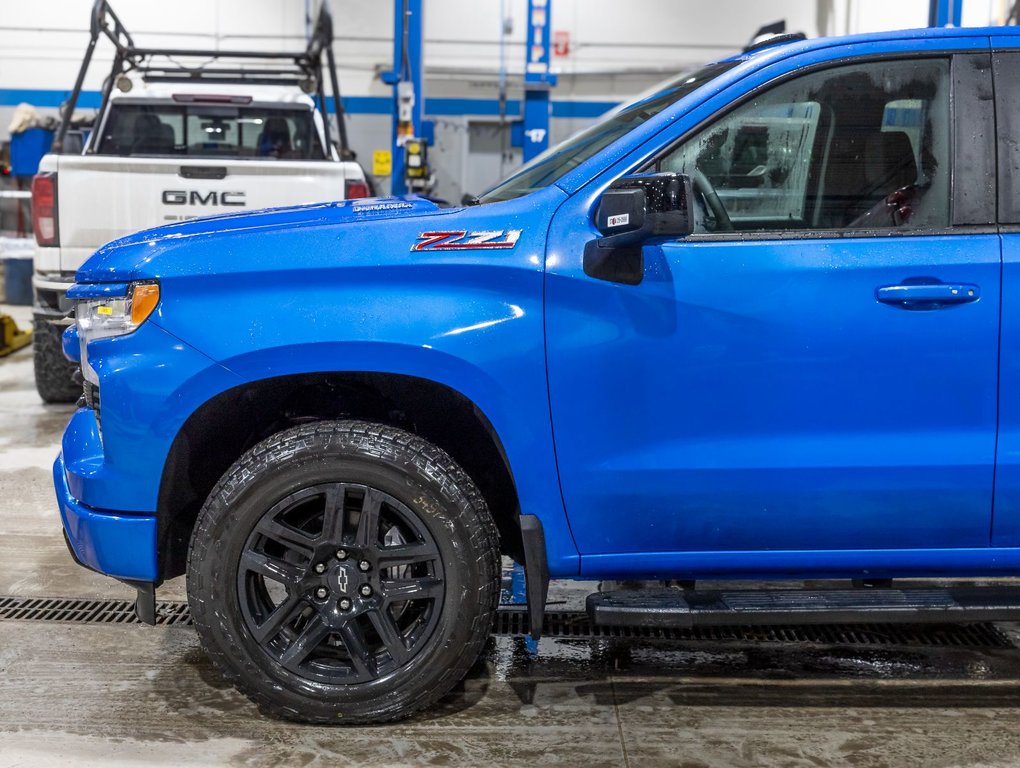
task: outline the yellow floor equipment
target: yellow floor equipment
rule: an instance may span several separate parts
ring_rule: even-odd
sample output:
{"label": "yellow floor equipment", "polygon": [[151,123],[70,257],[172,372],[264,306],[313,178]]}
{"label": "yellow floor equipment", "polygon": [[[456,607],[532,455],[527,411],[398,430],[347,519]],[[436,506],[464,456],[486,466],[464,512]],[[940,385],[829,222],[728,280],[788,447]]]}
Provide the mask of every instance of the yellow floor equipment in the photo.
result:
{"label": "yellow floor equipment", "polygon": [[0,315],[0,357],[6,356],[28,345],[32,339],[32,330],[20,331],[13,318],[8,315]]}

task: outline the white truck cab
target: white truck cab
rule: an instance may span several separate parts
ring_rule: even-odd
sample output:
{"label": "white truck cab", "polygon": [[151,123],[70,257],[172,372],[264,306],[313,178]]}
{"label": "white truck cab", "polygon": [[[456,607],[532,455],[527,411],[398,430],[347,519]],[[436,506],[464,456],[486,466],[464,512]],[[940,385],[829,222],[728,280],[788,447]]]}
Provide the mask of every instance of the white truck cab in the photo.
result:
{"label": "white truck cab", "polygon": [[[69,307],[65,294],[81,264],[103,243],[142,229],[216,213],[370,196],[365,173],[347,148],[342,112],[338,114],[339,141],[334,141],[318,104],[325,103],[321,58],[325,52],[333,77],[334,103],[340,104],[331,52],[332,25],[324,5],[308,50],[299,54],[138,49],[104,0],[97,0],[93,13],[93,37],[71,102],[75,101],[99,33],[116,42],[118,54],[95,125],[79,153],[64,153],[68,108],[53,152],[43,158],[32,186],[33,221],[37,245],[33,282],[35,301],[35,375],[38,392],[46,402],[68,402],[79,398],[81,386],[73,380],[74,367],[63,358],[59,340]],[[215,65],[183,67],[180,60],[215,55]],[[229,58],[242,62],[223,66]]]}

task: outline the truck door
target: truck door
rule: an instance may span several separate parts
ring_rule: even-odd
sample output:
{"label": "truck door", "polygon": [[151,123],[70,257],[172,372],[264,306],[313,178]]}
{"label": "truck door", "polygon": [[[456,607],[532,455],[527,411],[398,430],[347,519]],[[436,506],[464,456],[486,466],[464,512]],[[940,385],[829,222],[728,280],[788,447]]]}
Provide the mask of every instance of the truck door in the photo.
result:
{"label": "truck door", "polygon": [[[818,574],[853,566],[854,551],[989,546],[995,457],[1001,245],[994,224],[993,120],[988,53],[844,62],[800,74],[760,90],[663,151],[647,169],[690,174],[701,211],[694,236],[644,248],[644,276],[637,286],[585,275],[579,247],[556,254],[547,274],[547,341],[552,411],[563,494],[585,573],[598,574],[601,562],[616,571],[674,573],[696,553],[742,552],[734,563],[755,567],[753,554],[810,551]],[[660,553],[659,557],[627,559],[624,553]]]}

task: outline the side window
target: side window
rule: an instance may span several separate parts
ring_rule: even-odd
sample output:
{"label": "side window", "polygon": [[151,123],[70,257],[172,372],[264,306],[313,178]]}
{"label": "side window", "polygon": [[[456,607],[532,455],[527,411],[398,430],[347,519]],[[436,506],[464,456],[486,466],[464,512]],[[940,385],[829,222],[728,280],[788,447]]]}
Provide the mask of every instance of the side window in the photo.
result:
{"label": "side window", "polygon": [[781,84],[743,104],[687,140],[659,161],[660,170],[689,174],[699,203],[696,231],[704,232],[948,227],[950,220],[950,67],[947,58],[853,64],[815,72]]}

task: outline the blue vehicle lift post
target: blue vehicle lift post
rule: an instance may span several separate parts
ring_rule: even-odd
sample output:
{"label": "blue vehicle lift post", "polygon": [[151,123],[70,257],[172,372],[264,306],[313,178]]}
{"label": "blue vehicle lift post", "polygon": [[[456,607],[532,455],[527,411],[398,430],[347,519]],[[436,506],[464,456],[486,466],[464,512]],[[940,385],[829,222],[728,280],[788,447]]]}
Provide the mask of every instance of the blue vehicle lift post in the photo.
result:
{"label": "blue vehicle lift post", "polygon": [[552,0],[529,0],[528,7],[526,56],[524,78],[523,134],[522,139],[523,161],[527,162],[547,148],[549,144],[550,106],[550,89],[556,84],[556,77],[549,72],[550,54],[550,17]]}
{"label": "blue vehicle lift post", "polygon": [[422,90],[424,30],[423,15],[424,0],[394,0],[394,25],[393,70],[382,75],[382,81],[393,87],[393,114],[391,136],[392,141],[391,194],[396,195],[406,194],[408,190],[404,165],[404,139],[409,136],[423,137],[423,97]]}
{"label": "blue vehicle lift post", "polygon": [[949,25],[960,26],[962,22],[962,4],[963,0],[930,0],[928,27],[941,27]]}

